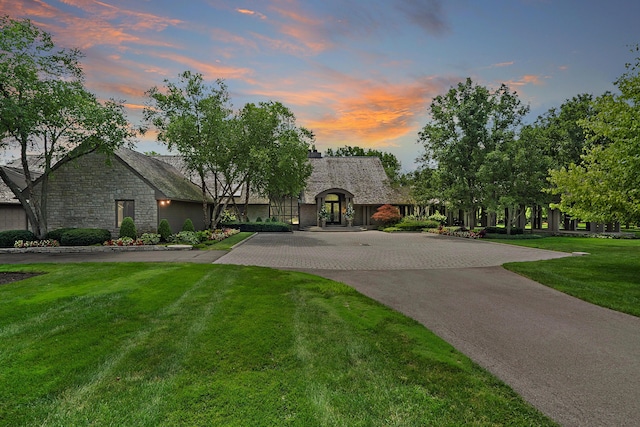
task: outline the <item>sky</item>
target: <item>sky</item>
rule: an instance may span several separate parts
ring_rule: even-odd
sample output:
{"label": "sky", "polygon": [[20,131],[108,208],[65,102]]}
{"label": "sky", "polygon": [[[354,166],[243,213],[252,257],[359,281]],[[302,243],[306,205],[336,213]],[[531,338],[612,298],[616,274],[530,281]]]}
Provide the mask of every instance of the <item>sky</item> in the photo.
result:
{"label": "sky", "polygon": [[[165,80],[176,81],[179,74],[187,70],[202,74],[208,83],[222,78],[228,87],[234,109],[239,110],[248,102],[280,101],[296,115],[297,124],[314,131],[319,151],[348,145],[387,151],[397,156],[406,172],[416,167],[414,161],[423,152],[417,134],[429,120],[429,106],[435,96],[443,95],[453,86],[469,77],[477,84],[496,90],[504,82],[530,109],[527,122],[581,93],[597,95],[616,89],[613,83],[625,70],[625,63],[635,60],[630,48],[640,42],[640,2],[634,0],[185,0],[0,0],[0,14],[16,19],[27,18],[52,35],[57,47],[78,48],[84,53],[83,63],[87,88],[103,99],[124,100],[131,123],[139,126],[147,89],[163,86]],[[151,133],[137,140],[136,150],[168,153]]]}

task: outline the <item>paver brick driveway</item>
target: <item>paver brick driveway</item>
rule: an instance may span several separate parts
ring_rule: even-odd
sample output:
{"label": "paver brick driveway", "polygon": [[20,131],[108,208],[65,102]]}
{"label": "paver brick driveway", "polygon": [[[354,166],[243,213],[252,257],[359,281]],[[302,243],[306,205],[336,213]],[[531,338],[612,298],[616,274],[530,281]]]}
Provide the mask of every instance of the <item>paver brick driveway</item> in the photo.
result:
{"label": "paver brick driveway", "polygon": [[277,268],[335,270],[389,270],[459,268],[497,266],[506,262],[548,259],[568,256],[563,253],[512,246],[484,241],[448,237],[424,233],[386,233],[375,231],[365,232],[319,232],[269,233],[256,235],[250,240],[237,247],[227,255],[215,262],[220,263],[265,266]]}

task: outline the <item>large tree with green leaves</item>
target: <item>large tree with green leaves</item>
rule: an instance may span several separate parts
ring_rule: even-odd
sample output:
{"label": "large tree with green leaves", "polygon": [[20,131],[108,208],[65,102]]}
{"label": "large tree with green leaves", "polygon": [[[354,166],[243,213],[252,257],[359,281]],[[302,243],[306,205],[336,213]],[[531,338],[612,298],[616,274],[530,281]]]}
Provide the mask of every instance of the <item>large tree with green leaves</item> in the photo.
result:
{"label": "large tree with green leaves", "polygon": [[306,185],[307,180],[311,173],[312,168],[308,160],[308,151],[314,140],[314,134],[306,128],[297,125],[295,116],[291,110],[278,101],[260,102],[258,105],[248,104],[240,114],[241,122],[249,137],[254,141],[248,144],[251,148],[251,183],[256,192],[268,197],[274,207],[281,212],[285,198],[297,198]]}
{"label": "large tree with green leaves", "polygon": [[518,138],[510,138],[504,141],[500,146],[486,155],[484,163],[480,167],[478,175],[486,186],[484,202],[489,211],[497,212],[504,210],[507,233],[510,234],[517,210],[523,206],[540,205],[548,196],[543,190],[551,163],[549,156],[545,155],[543,145],[535,138],[531,128],[524,127]]}
{"label": "large tree with green leaves", "polygon": [[366,149],[356,146],[344,146],[334,150],[329,147],[325,152],[326,156],[346,157],[357,156],[367,156],[378,157],[381,161],[386,174],[389,179],[392,183],[398,183],[401,178],[401,164],[397,157],[391,153],[373,149],[370,148]]}
{"label": "large tree with green leaves", "polygon": [[598,222],[640,222],[640,121],[640,57],[633,64],[627,64],[627,71],[615,82],[620,94],[606,94],[593,101],[596,114],[578,122],[589,133],[592,144],[588,147],[579,164],[574,163],[551,172],[551,182],[555,185],[554,192],[562,198],[557,205],[561,210],[581,219]]}
{"label": "large tree with green leaves", "polygon": [[[222,80],[216,80],[215,84],[207,84],[201,74],[185,71],[179,75],[176,82],[165,80],[163,88],[153,87],[147,93],[149,101],[144,110],[144,118],[147,125],[151,125],[158,131],[157,140],[167,145],[170,150],[175,150],[182,156],[188,170],[197,174],[202,195],[203,215],[204,223],[207,228],[211,225],[211,217],[209,213],[210,194],[216,202],[214,212],[221,215],[236,189],[231,187],[238,184],[231,177],[239,172],[234,164],[239,154],[233,134],[232,110],[226,85]],[[207,185],[207,177],[208,173],[213,173],[215,184],[210,189]]]}
{"label": "large tree with green leaves", "polygon": [[[528,107],[522,105],[518,97],[504,85],[494,91],[474,83],[469,78],[449,90],[447,94],[435,97],[430,106],[431,119],[419,133],[419,142],[423,144],[425,151],[422,161],[425,166],[435,165],[434,178],[438,185],[439,196],[452,207],[466,210],[470,215],[467,221],[475,226],[475,211],[487,203],[487,197],[492,197],[496,189],[493,183],[487,180],[486,168],[489,164],[498,166],[499,162],[487,162],[487,154],[501,150],[514,139],[523,117],[528,111]],[[485,173],[480,172],[484,165]]]}
{"label": "large tree with green leaves", "polygon": [[[0,167],[0,176],[21,203],[35,234],[41,238],[47,233],[47,212],[48,182],[52,165],[56,162],[69,162],[94,150],[109,154],[132,138],[133,134],[125,118],[122,103],[112,100],[102,103],[84,87],[82,70],[80,64],[81,53],[75,49],[57,49],[50,34],[36,27],[28,20],[14,20],[4,16],[0,22],[0,148],[18,150],[26,185],[25,192]],[[39,181],[40,185],[38,194],[35,187],[36,178],[29,166],[29,154],[38,155],[44,172]]]}

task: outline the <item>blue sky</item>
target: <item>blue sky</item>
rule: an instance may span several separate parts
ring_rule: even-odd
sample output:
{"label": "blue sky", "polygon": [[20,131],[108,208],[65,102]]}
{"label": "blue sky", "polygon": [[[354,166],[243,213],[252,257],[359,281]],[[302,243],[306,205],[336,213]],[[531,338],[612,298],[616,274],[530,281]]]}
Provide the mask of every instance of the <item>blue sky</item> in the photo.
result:
{"label": "blue sky", "polygon": [[[124,99],[131,123],[139,124],[145,91],[186,70],[202,73],[209,82],[222,77],[229,88],[234,108],[238,109],[248,102],[281,101],[293,111],[299,123],[315,132],[319,151],[350,144],[392,152],[401,160],[405,170],[411,170],[422,149],[416,142],[419,129],[429,120],[428,107],[432,99],[468,77],[477,83],[494,89],[504,83],[517,92],[523,102],[532,108],[528,121],[580,93],[600,94],[616,90],[612,82],[625,71],[624,64],[633,60],[630,47],[640,42],[640,2],[617,0],[323,0],[319,1],[285,0],[243,1],[191,0],[180,2],[169,0],[0,0],[0,13],[15,18],[28,18],[52,34],[59,47],[79,47],[86,55],[83,61],[87,87],[102,98]],[[137,150],[167,152],[150,134],[137,142]]]}

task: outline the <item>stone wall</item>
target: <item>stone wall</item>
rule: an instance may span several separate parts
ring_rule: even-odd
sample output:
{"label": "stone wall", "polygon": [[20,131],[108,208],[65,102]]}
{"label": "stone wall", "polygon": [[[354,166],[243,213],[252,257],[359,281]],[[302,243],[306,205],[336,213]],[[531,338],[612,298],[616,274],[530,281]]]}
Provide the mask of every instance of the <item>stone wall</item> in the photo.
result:
{"label": "stone wall", "polygon": [[157,230],[157,203],[154,190],[116,157],[111,158],[110,165],[106,164],[104,155],[93,153],[84,156],[55,170],[49,178],[48,201],[48,230],[64,227],[104,228],[111,231],[113,236],[117,237],[119,230],[116,223],[116,200],[134,200],[134,221],[138,230]]}

